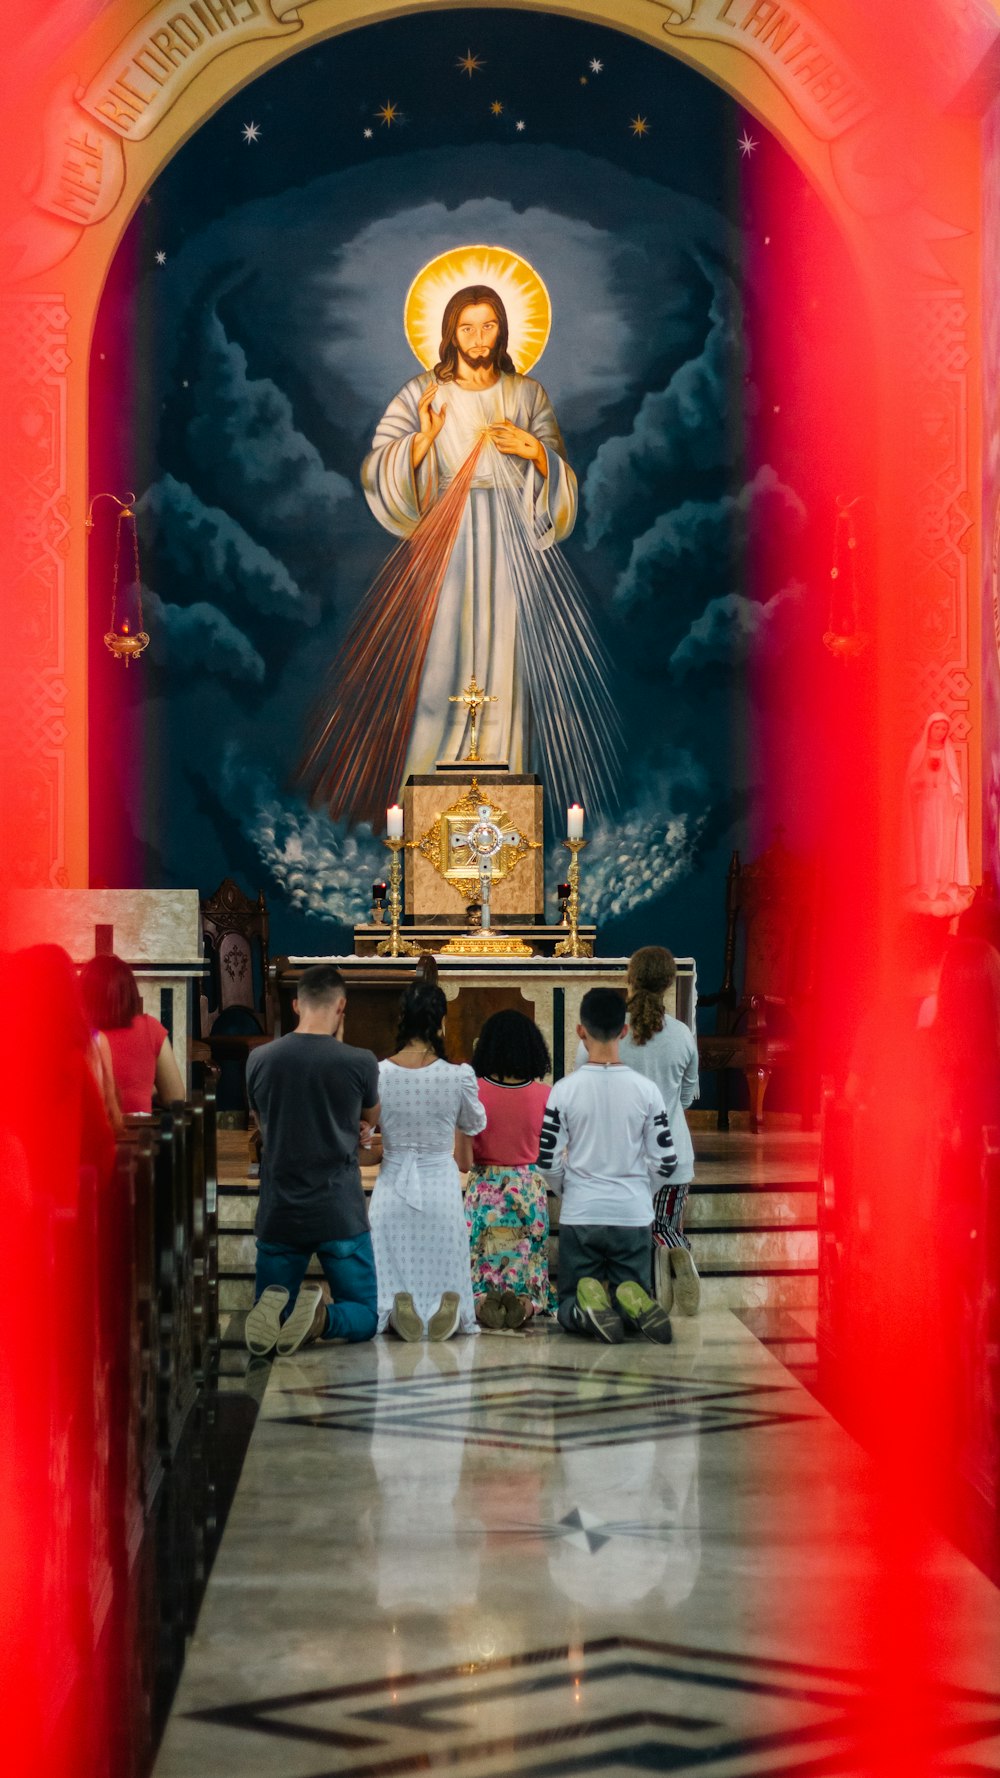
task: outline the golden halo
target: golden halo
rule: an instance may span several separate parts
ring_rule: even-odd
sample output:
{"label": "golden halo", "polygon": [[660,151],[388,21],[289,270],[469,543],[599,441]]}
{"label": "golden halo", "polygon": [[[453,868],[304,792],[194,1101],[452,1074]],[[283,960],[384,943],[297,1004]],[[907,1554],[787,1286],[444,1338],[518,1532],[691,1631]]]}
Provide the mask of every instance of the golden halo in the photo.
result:
{"label": "golden halo", "polygon": [[420,363],[430,371],[438,360],[443,312],[450,297],[459,289],[482,283],[495,289],[505,305],[509,326],[508,350],[520,374],[526,374],[539,359],[547,343],[551,322],[551,303],[545,284],[531,265],[516,253],[501,247],[476,244],[453,248],[431,260],[416,274],[404,302],[404,326],[408,342]]}

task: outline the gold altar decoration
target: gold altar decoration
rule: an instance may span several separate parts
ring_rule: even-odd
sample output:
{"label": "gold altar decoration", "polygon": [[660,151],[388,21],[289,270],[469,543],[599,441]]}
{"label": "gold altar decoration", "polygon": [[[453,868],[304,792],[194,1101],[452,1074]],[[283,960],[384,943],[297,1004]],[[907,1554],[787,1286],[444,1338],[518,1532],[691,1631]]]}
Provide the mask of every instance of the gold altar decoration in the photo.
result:
{"label": "gold altar decoration", "polygon": [[[118,508],[114,548],[114,564],[111,597],[110,627],[103,637],[105,645],[116,659],[124,659],[126,667],[148,647],[150,638],[143,625],[139,555],[134,506],[136,496],[131,491],[123,498],[103,490],[91,498],[84,528],[89,532],[94,531],[95,522],[93,514],[97,501],[106,498],[113,501]],[[138,615],[138,628],[133,626],[127,615],[119,622],[117,608],[122,526],[126,521],[130,522],[131,531],[134,596]]]}
{"label": "gold altar decoration", "polygon": [[409,345],[424,368],[430,371],[438,360],[442,317],[448,301],[456,292],[468,286],[485,285],[496,290],[505,306],[509,327],[509,351],[519,373],[526,375],[544,351],[551,325],[551,301],[544,282],[530,263],[509,249],[475,243],[450,249],[430,261],[416,274],[404,302],[404,326]]}
{"label": "gold altar decoration", "polygon": [[488,934],[473,931],[457,935],[441,947],[439,955],[480,956],[497,956],[532,957],[534,953],[531,947],[518,938],[492,930]]}
{"label": "gold altar decoration", "polygon": [[[471,859],[455,859],[456,839],[463,839],[478,824],[480,807],[487,807],[495,824],[506,831],[511,829],[510,816],[503,810],[498,808],[473,778],[469,789],[437,816],[434,823],[415,844],[415,848],[429,861],[435,871],[469,902],[479,899],[479,868]],[[537,850],[540,844],[519,833],[517,845],[505,843],[492,861],[491,874],[493,882],[500,881],[513,871],[530,850]]]}
{"label": "gold altar decoration", "polygon": [[480,686],[473,671],[467,686],[461,693],[449,695],[449,702],[462,703],[467,709],[470,722],[470,744],[468,753],[458,764],[479,763],[481,759],[477,744],[477,727],[479,712],[487,703],[498,702],[497,697],[487,694],[484,688]]}
{"label": "gold altar decoration", "polygon": [[567,839],[563,843],[571,853],[571,860],[568,872],[569,894],[566,911],[569,928],[568,937],[556,946],[554,957],[593,957],[593,945],[579,937],[579,854],[588,842],[584,839]]}
{"label": "gold altar decoration", "polygon": [[403,838],[386,837],[383,842],[391,854],[388,905],[390,920],[390,935],[377,945],[377,954],[393,957],[406,956],[417,956],[421,954],[420,948],[408,942],[401,936],[402,902],[401,890],[402,872],[400,853],[407,843]]}

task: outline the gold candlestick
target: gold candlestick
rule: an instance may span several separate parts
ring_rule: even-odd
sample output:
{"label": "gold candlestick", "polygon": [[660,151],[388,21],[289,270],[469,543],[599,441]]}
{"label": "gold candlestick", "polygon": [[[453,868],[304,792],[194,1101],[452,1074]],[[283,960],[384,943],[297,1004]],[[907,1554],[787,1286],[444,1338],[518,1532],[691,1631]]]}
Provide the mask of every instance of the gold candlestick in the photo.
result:
{"label": "gold candlestick", "polygon": [[402,900],[401,896],[402,872],[400,854],[407,842],[403,839],[386,837],[384,843],[391,853],[388,881],[389,886],[388,903],[391,927],[390,936],[378,944],[376,954],[394,957],[420,955],[420,949],[401,937]]}
{"label": "gold candlestick", "polygon": [[588,842],[582,839],[565,839],[564,844],[571,853],[571,861],[567,874],[570,892],[567,904],[569,935],[556,946],[554,956],[583,957],[593,957],[593,946],[579,937],[579,854]]}

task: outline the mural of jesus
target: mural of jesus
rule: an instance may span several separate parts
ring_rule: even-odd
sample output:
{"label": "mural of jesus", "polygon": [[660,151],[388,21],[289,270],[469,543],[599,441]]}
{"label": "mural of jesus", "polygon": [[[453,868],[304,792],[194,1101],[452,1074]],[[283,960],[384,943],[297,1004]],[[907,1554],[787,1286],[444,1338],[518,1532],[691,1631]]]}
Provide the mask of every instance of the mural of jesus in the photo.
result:
{"label": "mural of jesus", "polygon": [[556,546],[571,533],[577,516],[577,485],[551,404],[542,385],[514,367],[506,305],[496,288],[479,283],[454,290],[444,306],[438,362],[409,380],[387,406],[360,474],[368,504],[381,525],[402,540],[370,591],[331,677],[332,696],[304,769],[316,800],[325,802],[334,818],[377,820],[408,774],[461,758],[467,740],[468,710],[451,696],[476,674],[497,700],[485,708],[479,746],[483,758],[506,762],[513,772],[541,769],[558,799],[586,794],[599,806],[614,776],[616,723],[606,684],[605,662],[581,590]]}

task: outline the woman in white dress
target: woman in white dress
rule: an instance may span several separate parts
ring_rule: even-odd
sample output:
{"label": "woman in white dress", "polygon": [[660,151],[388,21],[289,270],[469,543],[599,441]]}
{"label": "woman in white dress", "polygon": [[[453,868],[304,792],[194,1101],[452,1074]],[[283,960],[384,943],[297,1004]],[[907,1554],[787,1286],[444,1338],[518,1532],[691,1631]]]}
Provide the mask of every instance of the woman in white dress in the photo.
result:
{"label": "woman in white dress", "polygon": [[486,1128],[486,1113],[479,1098],[477,1079],[470,1065],[453,1065],[444,1060],[443,1029],[447,1003],[443,991],[431,982],[417,980],[403,994],[395,1054],[379,1065],[383,1160],[371,1201],[370,1218],[378,1285],[378,1330],[391,1326],[405,1340],[444,1340],[457,1332],[477,1334],[468,1239],[459,1169],[454,1158],[456,1132],[472,1137]]}

